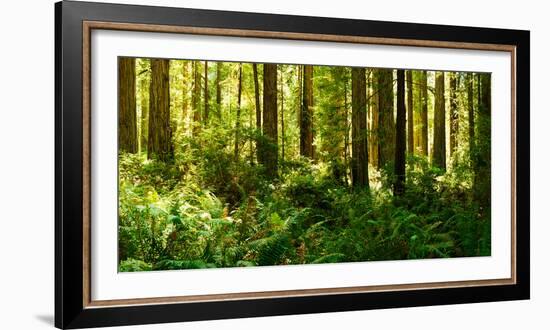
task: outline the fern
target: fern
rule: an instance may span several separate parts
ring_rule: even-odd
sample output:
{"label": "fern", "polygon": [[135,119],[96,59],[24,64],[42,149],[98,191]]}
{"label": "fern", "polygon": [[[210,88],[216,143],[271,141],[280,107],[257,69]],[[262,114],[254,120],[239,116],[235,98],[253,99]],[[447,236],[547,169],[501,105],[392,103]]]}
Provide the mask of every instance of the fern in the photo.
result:
{"label": "fern", "polygon": [[152,270],[152,266],[151,265],[140,260],[132,259],[126,259],[128,260],[121,261],[119,265],[119,272],[133,272],[144,271],[148,271]]}
{"label": "fern", "polygon": [[290,248],[290,241],[287,235],[276,234],[275,235],[260,239],[249,243],[251,248],[257,251],[258,257],[258,264],[262,266],[267,265],[274,265],[279,264],[282,260],[285,254]]}
{"label": "fern", "polygon": [[190,269],[198,269],[211,268],[215,268],[215,264],[206,263],[200,260],[162,260],[154,265],[154,270],[167,270]]}
{"label": "fern", "polygon": [[341,262],[345,260],[345,255],[341,253],[333,253],[320,257],[311,262],[314,264],[329,263],[334,263]]}

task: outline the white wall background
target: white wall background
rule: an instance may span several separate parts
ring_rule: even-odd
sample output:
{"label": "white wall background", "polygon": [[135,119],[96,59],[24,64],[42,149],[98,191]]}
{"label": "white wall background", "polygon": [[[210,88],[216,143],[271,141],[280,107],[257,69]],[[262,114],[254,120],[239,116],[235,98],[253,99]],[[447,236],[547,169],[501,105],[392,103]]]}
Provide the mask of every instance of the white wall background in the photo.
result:
{"label": "white wall background", "polygon": [[[531,30],[531,119],[531,141],[532,269],[532,299],[528,301],[492,303],[305,315],[142,326],[141,329],[296,329],[369,328],[443,329],[548,329],[550,325],[547,315],[550,304],[550,270],[548,240],[550,221],[545,208],[549,177],[546,168],[550,158],[546,152],[550,129],[544,126],[550,123],[549,106],[542,95],[547,95],[550,52],[549,42],[550,26],[544,1],[466,0],[444,2],[440,0],[338,1],[312,1],[280,0],[273,1],[219,0],[142,0],[126,1],[119,2],[199,8],[334,17],[525,29]],[[53,0],[5,1],[0,11],[0,293],[0,329],[51,329],[53,325],[54,205],[54,29]]]}

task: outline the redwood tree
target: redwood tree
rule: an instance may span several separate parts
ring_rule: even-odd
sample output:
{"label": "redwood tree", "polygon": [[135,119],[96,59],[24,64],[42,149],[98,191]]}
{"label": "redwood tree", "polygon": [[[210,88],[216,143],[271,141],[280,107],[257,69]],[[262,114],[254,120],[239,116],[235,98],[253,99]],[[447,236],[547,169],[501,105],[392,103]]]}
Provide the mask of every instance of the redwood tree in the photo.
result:
{"label": "redwood tree", "polygon": [[205,125],[208,122],[209,118],[209,101],[208,80],[208,61],[205,61],[204,70],[204,116],[203,121]]}
{"label": "redwood tree", "polygon": [[491,117],[491,75],[487,73],[483,73],[479,75],[479,94],[478,115],[476,119],[477,133],[475,164],[474,186],[476,198],[486,210],[490,206],[491,192],[490,186],[491,180]]}
{"label": "redwood tree", "polygon": [[420,145],[421,147],[421,154],[424,156],[428,156],[428,101],[427,84],[428,86],[427,79],[427,74],[426,70],[421,72],[420,91],[421,104],[420,107],[420,125],[421,125],[420,129],[421,135],[420,133],[421,141]]}
{"label": "redwood tree", "polygon": [[468,111],[468,139],[469,145],[470,165],[473,166],[474,164],[475,134],[475,127],[474,106],[473,89],[474,79],[472,73],[468,73],[467,78],[465,82],[466,83]]}
{"label": "redwood tree", "polygon": [[263,85],[263,134],[267,143],[262,144],[262,160],[265,167],[267,176],[272,178],[277,176],[278,162],[278,144],[277,109],[277,64],[264,64]]}
{"label": "redwood tree", "polygon": [[187,133],[185,125],[187,118],[189,107],[189,83],[188,83],[190,75],[189,66],[192,62],[185,61],[182,66],[182,75],[183,79],[182,88],[182,106],[181,117],[182,125],[181,129],[185,135]]}
{"label": "redwood tree", "polygon": [[444,78],[444,73],[440,71],[436,72],[435,85],[434,120],[433,147],[433,153],[432,157],[434,165],[444,170],[446,169],[446,143],[445,114]]}
{"label": "redwood tree", "polygon": [[223,63],[221,62],[217,62],[216,67],[216,114],[219,120],[220,118],[221,120],[221,106],[222,101],[221,80],[221,75]]}
{"label": "redwood tree", "polygon": [[[255,102],[256,127],[257,134],[261,134],[262,128],[262,113],[260,99],[259,81],[257,64],[253,63],[254,88]],[[257,153],[256,157],[258,162],[261,162],[261,157],[262,149],[260,145],[262,140],[257,139],[257,146],[256,144]]]}
{"label": "redwood tree", "polygon": [[119,149],[126,152],[134,153],[138,152],[137,127],[136,100],[136,87],[135,58],[125,58],[119,57],[118,69],[119,99],[118,111],[119,109],[118,131]]}
{"label": "redwood tree", "polygon": [[379,69],[377,77],[378,97],[378,107],[379,123],[378,127],[379,157],[379,167],[383,168],[388,163],[394,158],[395,134],[394,106],[393,81],[393,70],[389,69]]}
{"label": "redwood tree", "polygon": [[142,67],[144,67],[140,73],[141,77],[139,85],[140,94],[141,94],[140,101],[141,112],[140,125],[140,152],[144,152],[147,147],[148,112],[149,102],[148,98],[150,81],[149,74],[147,73],[150,69],[150,60],[146,59],[141,59]]}
{"label": "redwood tree", "polygon": [[378,139],[379,129],[378,125],[379,125],[378,97],[377,79],[378,75],[377,73],[377,69],[372,69],[372,73],[370,76],[370,84],[371,88],[369,88],[370,93],[368,97],[370,104],[370,110],[369,114],[370,116],[369,147],[369,160],[372,166],[378,169],[379,163],[379,158],[378,154],[379,150],[379,143]]}
{"label": "redwood tree", "polygon": [[414,154],[414,147],[415,143],[414,138],[414,125],[413,92],[413,75],[411,70],[407,70],[406,73],[407,100],[407,148],[409,154]]}
{"label": "redwood tree", "polygon": [[172,135],[172,130],[170,124],[170,96],[169,73],[169,60],[161,59],[151,59],[151,81],[149,103],[149,119],[148,142],[148,158],[156,158],[165,161],[171,160],[173,156]]}
{"label": "redwood tree", "polygon": [[452,161],[455,152],[458,146],[459,115],[458,110],[457,80],[457,75],[453,72],[449,72],[449,84],[450,112],[450,132],[449,136],[450,140],[450,156]]}
{"label": "redwood tree", "polygon": [[303,92],[302,107],[300,113],[300,155],[312,158],[314,157],[313,138],[313,66],[309,65],[305,65],[303,68]]}
{"label": "redwood tree", "polygon": [[352,158],[351,162],[352,172],[352,185],[358,187],[369,187],[368,174],[368,164],[367,123],[366,119],[367,115],[366,108],[366,77],[364,68],[352,68]]}
{"label": "redwood tree", "polygon": [[281,64],[280,69],[280,73],[279,77],[280,81],[280,111],[281,133],[281,159],[284,164],[285,156],[285,127],[284,106],[284,76],[283,67]]}
{"label": "redwood tree", "polygon": [[403,70],[397,70],[397,104],[396,127],[396,134],[394,168],[395,181],[393,187],[393,192],[395,196],[402,195],[404,191],[405,175],[405,160],[406,138],[405,131],[406,121],[405,98],[405,74]]}
{"label": "redwood tree", "polygon": [[201,109],[200,102],[201,96],[200,98],[201,92],[201,78],[199,61],[193,61],[193,73],[194,77],[192,98],[193,114],[193,121],[192,125],[193,129],[193,134],[195,135],[198,133],[201,122]]}
{"label": "redwood tree", "polygon": [[235,130],[235,134],[234,155],[235,161],[237,161],[239,157],[240,130],[241,103],[242,95],[242,63],[239,64],[238,77],[238,85],[237,108],[236,119]]}

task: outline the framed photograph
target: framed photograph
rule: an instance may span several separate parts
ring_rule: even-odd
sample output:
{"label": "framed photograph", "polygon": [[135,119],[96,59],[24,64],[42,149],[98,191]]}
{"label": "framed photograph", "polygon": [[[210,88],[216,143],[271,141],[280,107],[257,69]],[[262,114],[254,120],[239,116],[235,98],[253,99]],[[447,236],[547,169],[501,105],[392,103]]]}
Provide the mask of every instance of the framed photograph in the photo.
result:
{"label": "framed photograph", "polygon": [[59,329],[325,312],[529,299],[529,31],[511,30],[94,3],[64,1],[56,4],[56,285],[55,324]]}

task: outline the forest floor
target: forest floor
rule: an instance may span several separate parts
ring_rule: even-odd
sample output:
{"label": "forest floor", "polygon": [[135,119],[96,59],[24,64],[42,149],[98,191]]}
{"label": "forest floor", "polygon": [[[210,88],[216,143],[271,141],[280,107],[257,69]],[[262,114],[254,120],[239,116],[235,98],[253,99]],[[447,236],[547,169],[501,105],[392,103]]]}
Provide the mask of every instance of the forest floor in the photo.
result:
{"label": "forest floor", "polygon": [[131,271],[321,263],[482,256],[490,255],[490,208],[482,208],[474,197],[471,171],[460,167],[446,173],[431,166],[425,157],[413,156],[408,158],[405,191],[401,197],[392,196],[391,179],[384,171],[369,167],[370,189],[350,187],[343,175],[338,176],[334,165],[329,162],[301,160],[284,163],[276,180],[265,178],[261,166],[244,161],[234,162],[231,152],[221,152],[215,147],[202,151],[199,159],[191,153],[172,164],[147,159],[143,154],[120,154],[119,160],[119,271]]}

